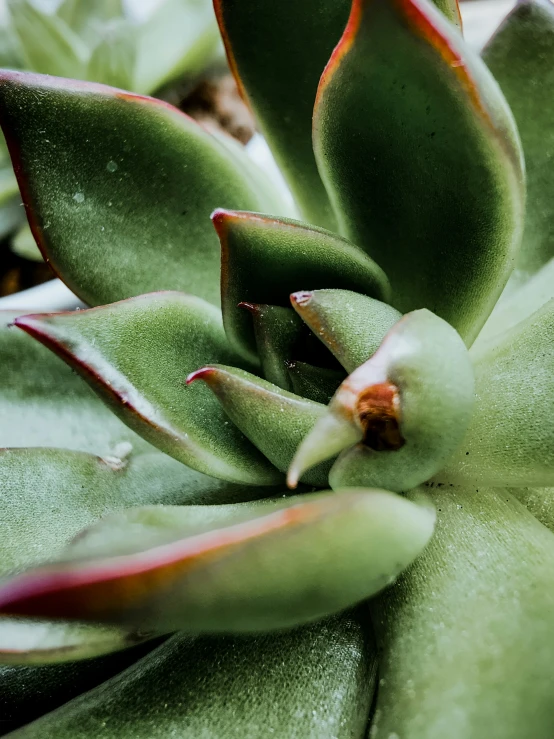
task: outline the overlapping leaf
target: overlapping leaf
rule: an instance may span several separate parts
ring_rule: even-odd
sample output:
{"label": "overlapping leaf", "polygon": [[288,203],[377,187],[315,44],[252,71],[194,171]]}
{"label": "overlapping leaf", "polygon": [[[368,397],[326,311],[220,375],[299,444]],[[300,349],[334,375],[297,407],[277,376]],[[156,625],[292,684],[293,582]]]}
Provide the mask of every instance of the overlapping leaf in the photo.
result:
{"label": "overlapping leaf", "polygon": [[44,343],[80,372],[98,394],[125,423],[151,443],[193,468],[231,481],[252,484],[277,484],[280,480],[279,473],[226,418],[218,403],[207,388],[197,386],[187,389],[185,385],[187,374],[210,361],[236,362],[237,357],[227,344],[218,310],[201,299],[178,293],[166,292],[143,296],[100,308],[71,313],[37,315],[18,318],[16,324]]}
{"label": "overlapping leaf", "polygon": [[412,503],[394,494],[377,490],[353,490],[341,493],[315,493],[294,498],[228,506],[145,507],[127,511],[98,523],[84,538],[80,537],[58,562],[42,566],[6,581],[0,589],[0,613],[12,616],[42,616],[103,621],[145,631],[168,632],[179,629],[197,633],[265,630],[293,626],[344,609],[386,587],[420,552],[432,534],[435,513],[425,500]]}
{"label": "overlapping leaf", "polygon": [[227,148],[181,112],[161,102],[93,84],[14,72],[3,72],[0,82],[0,121],[8,142],[32,229],[43,254],[68,285],[88,304],[102,304],[154,290],[177,288],[219,303],[219,246],[208,217],[214,206],[283,212],[283,205],[268,181],[260,188],[263,173],[258,172],[255,181],[249,174],[254,166],[242,151],[229,152]]}
{"label": "overlapping leaf", "polygon": [[394,305],[403,312],[426,307],[449,322],[471,343],[493,307],[512,270],[519,249],[524,205],[523,162],[518,136],[509,108],[486,67],[463,41],[460,35],[427,0],[393,0],[386,2],[355,0],[348,26],[323,75],[314,112],[314,145],[319,168],[346,235],[360,246],[382,266],[391,281]]}

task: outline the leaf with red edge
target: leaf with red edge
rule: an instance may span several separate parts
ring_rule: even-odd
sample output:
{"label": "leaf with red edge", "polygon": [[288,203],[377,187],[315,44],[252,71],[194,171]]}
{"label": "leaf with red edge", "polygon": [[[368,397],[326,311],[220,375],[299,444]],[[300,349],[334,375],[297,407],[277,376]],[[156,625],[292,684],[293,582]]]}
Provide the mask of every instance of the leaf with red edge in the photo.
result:
{"label": "leaf with red edge", "polygon": [[187,374],[210,361],[240,362],[225,339],[219,310],[199,298],[170,291],[142,296],[111,305],[78,312],[18,317],[16,324],[49,347],[79,372],[120,419],[150,443],[196,470],[234,482],[262,485],[278,484],[283,477],[227,419],[218,402],[207,389],[200,386],[187,389],[185,385]]}
{"label": "leaf with red edge", "polygon": [[428,0],[355,0],[347,28],[322,77],[314,112],[314,147],[320,171],[340,218],[343,231],[382,266],[392,283],[393,305],[403,312],[425,307],[450,322],[470,344],[496,302],[514,266],[522,233],[524,200],[523,159],[515,124],[500,90],[482,61],[463,41],[459,33]]}
{"label": "leaf with red edge", "polygon": [[103,304],[155,290],[174,289],[190,292],[216,304],[219,300],[219,246],[208,217],[216,206],[287,212],[271,182],[259,185],[264,173],[249,174],[257,169],[242,150],[231,151],[194,121],[166,103],[100,85],[25,73],[3,71],[0,76],[0,122],[7,140],[32,230],[44,256],[71,289],[89,304]]}
{"label": "leaf with red edge", "polygon": [[256,345],[252,323],[249,314],[237,306],[241,302],[270,304],[289,307],[289,294],[294,291],[328,287],[346,288],[386,300],[389,294],[388,280],[380,267],[355,246],[344,239],[325,230],[287,219],[279,219],[259,214],[226,211],[219,208],[212,217],[221,241],[222,259],[222,306],[225,331],[233,347],[252,362],[256,360]]}
{"label": "leaf with red edge", "polygon": [[392,493],[379,490],[352,490],[341,493],[316,493],[285,499],[232,506],[152,507],[132,510],[104,520],[73,544],[60,562],[47,564],[9,580],[0,587],[0,613],[11,615],[38,615],[56,618],[75,618],[120,624],[144,630],[167,632],[180,629],[192,632],[244,632],[292,626],[341,610],[372,595],[390,583],[425,547],[433,531],[435,512],[425,499],[414,503]]}

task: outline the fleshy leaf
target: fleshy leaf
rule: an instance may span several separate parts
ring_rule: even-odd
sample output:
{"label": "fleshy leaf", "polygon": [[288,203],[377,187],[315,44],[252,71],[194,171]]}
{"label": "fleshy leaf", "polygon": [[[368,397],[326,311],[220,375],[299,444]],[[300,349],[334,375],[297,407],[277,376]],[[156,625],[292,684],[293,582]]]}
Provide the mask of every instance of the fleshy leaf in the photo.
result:
{"label": "fleshy leaf", "polygon": [[258,214],[217,210],[212,217],[221,241],[222,259],[222,280],[221,289],[224,326],[230,342],[245,356],[254,362],[256,346],[251,319],[246,312],[237,306],[241,302],[269,304],[289,306],[289,294],[297,290],[330,287],[347,288],[382,299],[387,299],[389,292],[388,282],[382,270],[358,248],[335,234],[288,219],[278,219]]}
{"label": "fleshy leaf", "polygon": [[102,304],[160,289],[184,290],[218,304],[219,298],[220,249],[208,217],[215,205],[283,212],[280,200],[268,182],[265,191],[248,175],[254,166],[243,152],[232,153],[191,119],[165,103],[91,83],[64,80],[47,76],[3,71],[0,77],[0,121],[7,139],[31,227],[44,256],[72,290],[88,304]]}
{"label": "fleshy leaf", "polygon": [[375,687],[376,663],[373,643],[364,609],[284,633],[235,638],[191,638],[176,636],[138,664],[105,684],[16,733],[19,739],[166,739],[170,736],[257,739],[265,735],[293,739],[349,739],[363,736]]}
{"label": "fleshy leaf", "polygon": [[475,411],[470,426],[459,450],[437,477],[441,482],[464,482],[502,486],[554,486],[554,354],[552,350],[554,339],[554,298],[537,312],[497,338],[495,342],[473,357],[475,371],[476,391]]}
{"label": "fleshy leaf", "polygon": [[554,169],[551,164],[554,154],[554,131],[551,107],[545,102],[554,99],[554,7],[549,0],[521,0],[506,19],[483,52],[483,58],[500,85],[514,115],[521,138],[525,159],[527,187],[527,202],[523,242],[517,263],[516,279],[534,272],[554,256]]}
{"label": "fleshy leaf", "polygon": [[329,405],[327,413],[318,421],[300,446],[290,467],[288,477],[289,486],[294,487],[303,471],[345,449],[332,468],[329,479],[334,489],[365,486],[382,487],[399,492],[410,490],[437,473],[459,445],[469,424],[473,407],[474,379],[469,355],[459,335],[446,322],[424,309],[404,316],[387,335],[375,355],[351,374],[342,384]]}
{"label": "fleshy leaf", "polygon": [[438,510],[436,533],[425,552],[393,588],[370,604],[378,639],[380,683],[371,739],[390,739],[391,735],[413,739],[490,739],[497,736],[506,739],[546,739],[551,733],[554,720],[552,664],[554,660],[552,625],[554,618],[554,536],[505,491],[450,487],[429,491]]}
{"label": "fleshy leaf", "polygon": [[491,311],[514,266],[520,243],[524,202],[523,161],[514,121],[503,97],[484,64],[428,0],[391,0],[387,2],[354,1],[349,24],[321,79],[314,114],[314,146],[320,172],[341,220],[342,231],[381,265],[392,283],[393,305],[403,312],[425,307],[451,323],[470,344]]}
{"label": "fleshy leaf", "polygon": [[[88,454],[55,449],[14,449],[0,451],[0,559],[2,575],[12,574],[57,556],[78,532],[104,515],[137,504],[196,504],[230,502],[250,500],[263,494],[263,490],[253,490],[247,486],[237,486],[208,477],[187,468],[159,452],[133,454],[127,459],[117,459],[113,456],[104,459]],[[32,664],[83,658],[95,654],[124,648],[137,641],[138,637],[117,629],[95,628],[76,624],[10,621],[0,618],[0,663]]]}
{"label": "fleshy leaf", "polygon": [[[302,440],[325,413],[325,406],[294,394],[249,373],[235,368],[215,365],[206,367],[191,374],[188,381],[201,380],[206,383],[216,396],[230,419],[265,456],[282,472],[286,472],[294,455],[296,449]],[[308,484],[324,487],[328,484],[328,475],[331,464],[324,464],[303,475],[302,481]]]}
{"label": "fleshy leaf", "polygon": [[281,476],[232,424],[227,423],[220,405],[207,388],[197,386],[189,390],[185,386],[186,374],[211,361],[236,362],[236,357],[227,345],[218,309],[198,298],[178,293],[166,292],[142,296],[111,305],[80,312],[27,316],[16,319],[16,324],[57,353],[84,377],[90,385],[120,419],[149,442],[194,469],[234,482],[250,484],[277,484]]}
{"label": "fleshy leaf", "polygon": [[179,629],[198,633],[267,630],[300,624],[348,607],[384,588],[421,552],[433,531],[435,513],[425,500],[414,503],[392,493],[378,490],[351,490],[337,494],[329,492],[234,506],[196,506],[136,509],[105,519],[67,550],[65,560],[37,568],[5,582],[0,589],[0,613],[12,616],[37,616],[110,622],[143,631],[167,632]]}
{"label": "fleshy leaf", "polygon": [[314,159],[311,128],[313,103],[321,73],[347,22],[350,0],[311,0],[300,3],[288,0],[277,3],[252,3],[248,10],[238,0],[214,0],[214,6],[230,64],[243,95],[254,111],[260,126],[308,222],[336,230],[336,221]]}
{"label": "fleshy leaf", "polygon": [[109,456],[119,445],[130,443],[134,452],[153,451],[152,447],[123,424],[96,398],[88,386],[57,357],[38,343],[11,325],[19,313],[10,311],[0,311],[0,418],[0,447],[47,446],[93,452],[101,456]]}
{"label": "fleshy leaf", "polygon": [[401,313],[388,304],[351,291],[332,289],[300,292],[291,295],[291,304],[302,319],[328,348],[348,372],[352,372],[371,357],[379,347],[386,334],[401,317]]}

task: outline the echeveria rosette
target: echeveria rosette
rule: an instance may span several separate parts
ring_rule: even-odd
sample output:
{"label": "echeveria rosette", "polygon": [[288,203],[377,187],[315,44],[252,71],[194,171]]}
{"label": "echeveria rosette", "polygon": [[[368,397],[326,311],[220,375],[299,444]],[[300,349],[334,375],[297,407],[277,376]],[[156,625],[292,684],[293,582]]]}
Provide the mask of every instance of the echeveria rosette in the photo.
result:
{"label": "echeveria rosette", "polygon": [[[216,9],[233,70],[289,180],[305,223],[237,146],[215,138],[165,104],[107,87],[6,72],[0,79],[0,112],[33,234],[58,273],[94,308],[73,313],[5,317],[17,326],[0,333],[8,370],[0,398],[18,443],[41,447],[0,451],[7,529],[0,596],[0,661],[25,665],[0,674],[13,695],[34,696],[33,670],[48,669],[65,686],[73,673],[84,690],[151,650],[135,666],[16,734],[45,737],[266,736],[362,739],[366,734],[378,662],[381,679],[369,730],[371,737],[549,739],[552,722],[552,584],[548,564],[554,547],[548,487],[554,485],[553,282],[544,202],[524,231],[526,143],[537,137],[522,129],[523,152],[512,113],[487,67],[463,43],[455,3],[420,0],[357,0],[310,9],[299,3],[266,4],[218,0]],[[515,11],[492,45],[498,79],[509,76],[511,97],[521,82],[503,67],[512,46],[533,35],[546,6],[533,2]],[[500,296],[516,266],[532,279]],[[545,166],[534,144],[529,159],[530,184]],[[85,379],[97,396],[32,337],[43,344]],[[279,31],[294,21],[288,49]],[[178,631],[161,646],[147,640]],[[60,704],[60,689],[45,709]]]}

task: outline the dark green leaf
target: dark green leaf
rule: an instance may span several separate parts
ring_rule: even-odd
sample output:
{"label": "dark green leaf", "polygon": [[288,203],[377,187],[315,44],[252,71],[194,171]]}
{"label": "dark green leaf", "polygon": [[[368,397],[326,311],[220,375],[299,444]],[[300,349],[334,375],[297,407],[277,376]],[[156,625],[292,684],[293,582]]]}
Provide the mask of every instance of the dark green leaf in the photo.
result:
{"label": "dark green leaf", "polygon": [[252,362],[255,358],[256,343],[250,316],[237,305],[242,302],[289,306],[290,292],[328,287],[347,288],[386,300],[389,293],[388,281],[382,270],[358,248],[332,233],[294,221],[249,213],[218,210],[212,216],[221,241],[222,255],[222,305],[225,329],[231,343]]}
{"label": "dark green leaf", "polygon": [[93,84],[15,72],[3,72],[0,78],[0,120],[8,142],[31,226],[42,252],[72,290],[88,304],[102,304],[156,290],[176,288],[219,303],[220,248],[208,216],[216,206],[284,212],[270,182],[260,187],[261,172],[254,178],[249,175],[255,167],[241,150],[230,151],[191,119],[165,103]]}
{"label": "dark green leaf", "polygon": [[378,262],[391,280],[394,306],[403,312],[426,307],[452,324],[469,344],[474,339],[500,294],[512,270],[518,252],[523,222],[524,191],[523,160],[516,129],[508,106],[483,62],[466,46],[458,32],[428,0],[393,0],[386,2],[355,0],[349,25],[322,78],[314,113],[314,146],[321,174],[339,215],[343,232]]}

